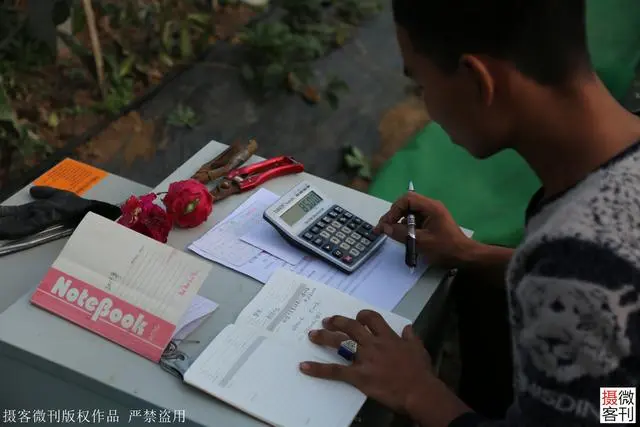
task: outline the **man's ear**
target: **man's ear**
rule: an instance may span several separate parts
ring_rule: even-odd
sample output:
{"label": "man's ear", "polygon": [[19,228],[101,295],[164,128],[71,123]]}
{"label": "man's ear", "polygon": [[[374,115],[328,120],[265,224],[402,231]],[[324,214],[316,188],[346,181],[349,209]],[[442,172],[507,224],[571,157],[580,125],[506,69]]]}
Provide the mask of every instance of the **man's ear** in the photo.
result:
{"label": "man's ear", "polygon": [[467,73],[468,77],[477,90],[478,99],[484,106],[489,106],[493,103],[495,92],[495,82],[491,73],[484,62],[476,56],[472,55],[463,55],[460,60],[460,67],[463,72]]}

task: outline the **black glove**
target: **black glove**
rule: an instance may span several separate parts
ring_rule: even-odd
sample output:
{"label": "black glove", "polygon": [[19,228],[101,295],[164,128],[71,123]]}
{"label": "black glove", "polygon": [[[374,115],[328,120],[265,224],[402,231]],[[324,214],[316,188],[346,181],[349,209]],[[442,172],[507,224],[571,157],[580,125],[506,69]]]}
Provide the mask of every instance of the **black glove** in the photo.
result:
{"label": "black glove", "polygon": [[17,206],[0,206],[0,240],[11,240],[29,236],[44,230],[51,226],[61,224],[73,227],[77,226],[88,212],[92,212],[112,220],[119,218],[121,214],[120,207],[99,201],[84,199],[71,192],[43,186],[35,186],[30,189],[30,194],[36,201]]}

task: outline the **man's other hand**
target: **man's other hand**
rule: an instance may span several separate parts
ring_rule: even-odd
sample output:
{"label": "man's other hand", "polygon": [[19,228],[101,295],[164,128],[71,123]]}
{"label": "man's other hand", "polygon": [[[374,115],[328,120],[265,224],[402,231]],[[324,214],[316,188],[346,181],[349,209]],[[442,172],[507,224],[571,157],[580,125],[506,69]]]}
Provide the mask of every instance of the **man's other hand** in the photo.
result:
{"label": "man's other hand", "polygon": [[408,401],[421,392],[433,376],[431,369],[431,360],[421,341],[414,333],[410,325],[406,327],[400,337],[378,313],[366,310],[360,312],[354,320],[338,315],[323,320],[324,329],[312,331],[309,336],[311,341],[318,345],[337,349],[342,341],[351,339],[359,343],[353,363],[349,365],[304,362],[299,366],[302,372],[313,377],[341,381],[353,385],[369,397],[398,412],[407,412]]}

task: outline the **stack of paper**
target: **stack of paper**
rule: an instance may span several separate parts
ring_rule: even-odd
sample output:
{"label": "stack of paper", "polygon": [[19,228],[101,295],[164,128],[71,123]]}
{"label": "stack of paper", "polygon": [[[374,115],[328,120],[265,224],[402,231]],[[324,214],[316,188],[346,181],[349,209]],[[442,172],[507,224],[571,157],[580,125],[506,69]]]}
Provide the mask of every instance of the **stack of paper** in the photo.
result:
{"label": "stack of paper", "polygon": [[226,266],[266,284],[274,272],[280,268],[284,268],[342,291],[381,309],[392,310],[428,268],[423,262],[412,273],[404,264],[404,246],[389,239],[371,259],[355,272],[349,275],[291,245],[270,225],[263,218],[264,211],[279,199],[277,195],[265,189],[260,189],[230,215],[189,246],[190,250],[208,259]]}

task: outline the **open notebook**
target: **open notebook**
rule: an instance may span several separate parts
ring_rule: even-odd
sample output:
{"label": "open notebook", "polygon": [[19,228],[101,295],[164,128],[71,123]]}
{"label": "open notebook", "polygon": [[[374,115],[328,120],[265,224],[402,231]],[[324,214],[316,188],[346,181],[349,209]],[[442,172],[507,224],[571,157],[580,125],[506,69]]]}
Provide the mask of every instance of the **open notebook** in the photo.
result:
{"label": "open notebook", "polygon": [[[282,269],[276,272],[236,319],[236,323],[223,329],[190,366],[182,362],[175,363],[172,368],[182,375],[184,382],[222,400],[256,418],[273,425],[287,427],[348,427],[367,398],[361,392],[347,384],[311,378],[299,372],[299,363],[308,360],[348,364],[334,350],[319,347],[308,341],[308,331],[321,327],[322,318],[337,314],[353,317],[361,310],[373,307],[342,292],[289,271]],[[380,312],[399,334],[410,321],[390,312]]]}
{"label": "open notebook", "polygon": [[149,359],[158,362],[202,284],[212,268],[207,262],[163,244],[93,213],[88,213],[76,229],[60,254],[46,274],[31,299],[32,303],[129,349]]}

